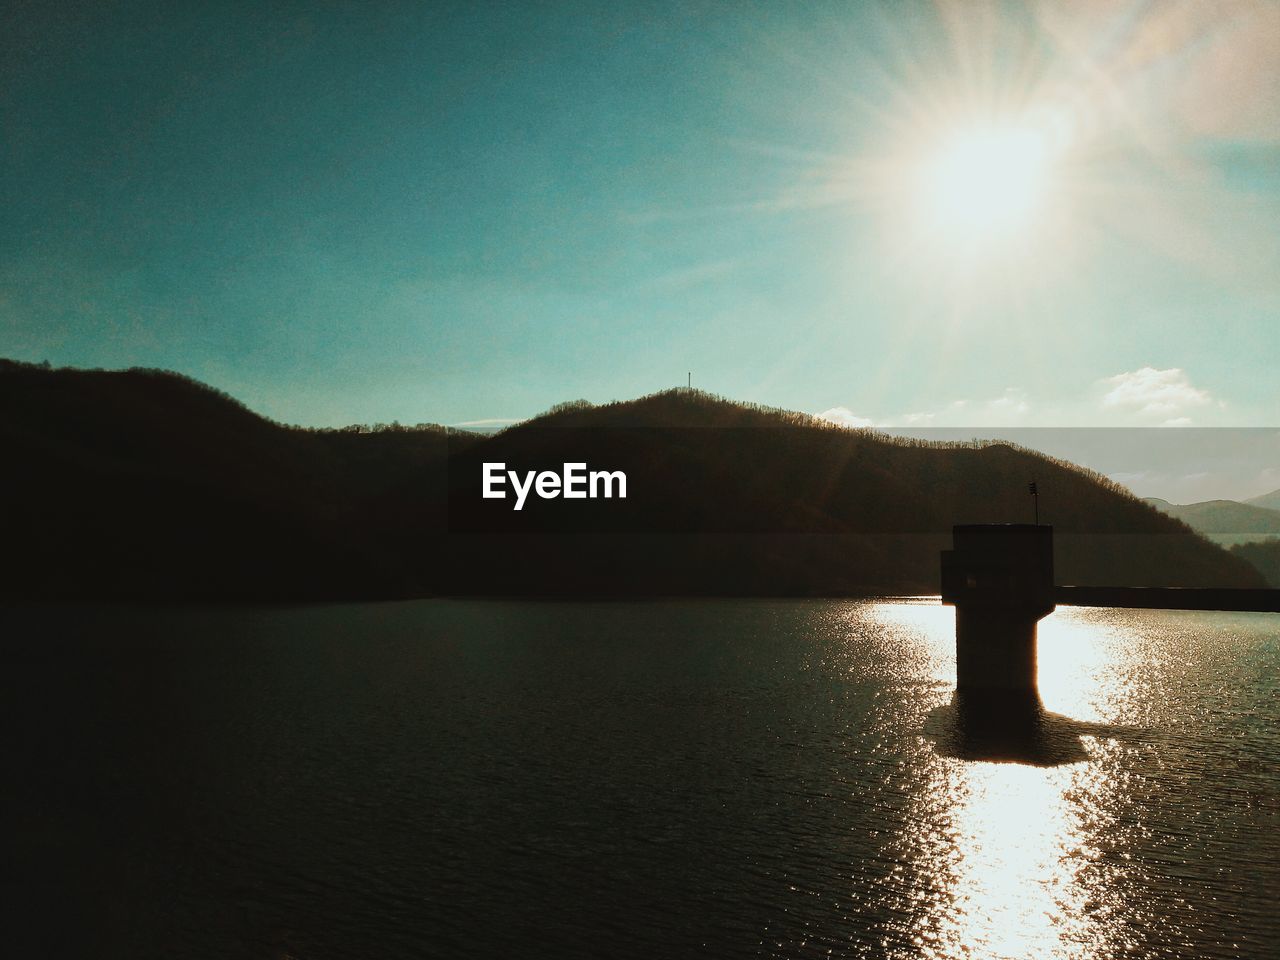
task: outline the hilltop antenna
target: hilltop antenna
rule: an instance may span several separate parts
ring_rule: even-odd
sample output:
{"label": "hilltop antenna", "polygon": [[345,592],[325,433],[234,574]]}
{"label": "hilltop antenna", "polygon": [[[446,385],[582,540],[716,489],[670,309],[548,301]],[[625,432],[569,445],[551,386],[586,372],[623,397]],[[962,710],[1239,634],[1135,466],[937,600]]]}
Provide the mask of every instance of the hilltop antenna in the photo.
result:
{"label": "hilltop antenna", "polygon": [[688,373],[687,385],[687,389],[691,392],[691,370]]}
{"label": "hilltop antenna", "polygon": [[1035,525],[1039,525],[1038,516],[1038,491],[1036,482],[1034,479],[1028,483],[1029,492],[1033,498],[1034,506]]}

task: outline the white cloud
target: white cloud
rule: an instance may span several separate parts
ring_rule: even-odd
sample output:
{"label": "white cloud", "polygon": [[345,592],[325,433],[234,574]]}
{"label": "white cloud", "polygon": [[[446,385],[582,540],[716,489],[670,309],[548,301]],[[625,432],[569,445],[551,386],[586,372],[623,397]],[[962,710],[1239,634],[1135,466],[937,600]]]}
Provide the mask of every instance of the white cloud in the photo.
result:
{"label": "white cloud", "polygon": [[846,407],[838,406],[816,414],[817,418],[848,428],[859,429],[870,428],[874,426],[873,422],[869,419],[857,416]]}
{"label": "white cloud", "polygon": [[522,420],[506,418],[488,418],[483,419],[461,422],[449,425],[456,428],[473,429],[498,429],[518,423]]}
{"label": "white cloud", "polygon": [[1008,387],[1000,396],[984,400],[956,399],[937,410],[908,412],[889,418],[887,423],[897,427],[918,428],[955,426],[968,427],[1007,426],[1027,414],[1031,408],[1026,392],[1020,388]]}
{"label": "white cloud", "polygon": [[1026,393],[1019,388],[1008,387],[1001,396],[986,402],[986,406],[991,412],[1006,415],[1021,415],[1029,412],[1030,408]]}
{"label": "white cloud", "polygon": [[1166,420],[1160,425],[1166,427],[1187,427],[1192,425],[1192,420],[1188,417],[1183,416]]}
{"label": "white cloud", "polygon": [[930,425],[936,420],[936,414],[932,412],[915,412],[902,415],[899,419],[907,426],[915,426]]}
{"label": "white cloud", "polygon": [[1165,418],[1166,425],[1189,425],[1191,421],[1184,411],[1209,405],[1214,401],[1208,392],[1192,385],[1184,371],[1178,368],[1159,370],[1149,366],[1107,378],[1102,382],[1111,386],[1101,400],[1104,408],[1146,416]]}

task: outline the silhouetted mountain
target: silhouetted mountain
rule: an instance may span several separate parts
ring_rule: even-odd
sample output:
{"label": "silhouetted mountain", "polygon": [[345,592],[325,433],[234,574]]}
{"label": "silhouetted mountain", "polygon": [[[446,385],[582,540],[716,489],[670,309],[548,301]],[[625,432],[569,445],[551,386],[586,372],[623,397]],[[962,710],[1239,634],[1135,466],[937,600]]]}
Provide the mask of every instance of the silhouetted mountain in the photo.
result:
{"label": "silhouetted mountain", "polygon": [[[1028,478],[1040,483],[1042,519],[1057,527],[1058,582],[1128,585],[1261,586],[1257,572],[1095,473],[1005,444],[931,444],[842,429],[804,415],[740,405],[684,389],[599,407],[577,402],[486,438],[432,426],[307,430],[271,423],[217,392],[171,373],[58,370],[0,361],[0,439],[9,465],[0,482],[7,505],[2,588],[11,596],[88,597],[362,598],[448,593],[595,594],[823,594],[937,591],[938,551],[948,545],[952,523],[1029,520]],[[482,463],[503,462],[511,470],[556,469],[568,461],[627,474],[626,499],[530,500],[517,512],[512,501],[481,498]]]}
{"label": "silhouetted mountain", "polygon": [[1148,498],[1146,502],[1167,514],[1181,520],[1197,532],[1219,534],[1280,534],[1280,511],[1230,500],[1214,500],[1182,505],[1173,504],[1157,498]]}
{"label": "silhouetted mountain", "polygon": [[1264,541],[1238,545],[1231,547],[1230,551],[1234,556],[1244,559],[1257,569],[1265,578],[1271,587],[1280,589],[1280,538],[1271,538]]}
{"label": "silhouetted mountain", "polygon": [[[935,444],[840,428],[807,416],[734,404],[697,392],[679,390],[606,406],[570,405],[506,431],[455,456],[451,464],[451,528],[485,531],[496,538],[487,543],[489,581],[516,591],[520,584],[538,583],[553,591],[558,582],[616,591],[637,582],[661,591],[815,593],[937,590],[938,551],[948,544],[953,523],[1031,520],[1027,481],[1036,477],[1041,493],[1041,518],[1057,529],[1057,580],[1077,584],[1261,586],[1254,570],[1225,560],[1226,554],[1098,474],[1003,443]],[[481,501],[479,494],[481,463],[494,460],[525,469],[575,461],[626,471],[631,493],[627,501],[533,502],[516,515],[504,501]],[[597,542],[603,531],[630,534],[625,552]]]}
{"label": "silhouetted mountain", "polygon": [[1247,505],[1280,511],[1280,489],[1278,489],[1266,494],[1243,501]]}
{"label": "silhouetted mountain", "polygon": [[[404,524],[444,529],[442,475],[448,436],[441,428],[309,431],[273,424],[223,394],[175,374],[146,370],[120,372],[55,370],[0,360],[0,444],[7,468],[0,476],[0,492],[9,508],[4,523],[3,590],[10,595],[125,597],[260,597],[264,599],[381,596],[425,588],[406,563]],[[420,485],[429,492],[425,499],[407,495]]]}

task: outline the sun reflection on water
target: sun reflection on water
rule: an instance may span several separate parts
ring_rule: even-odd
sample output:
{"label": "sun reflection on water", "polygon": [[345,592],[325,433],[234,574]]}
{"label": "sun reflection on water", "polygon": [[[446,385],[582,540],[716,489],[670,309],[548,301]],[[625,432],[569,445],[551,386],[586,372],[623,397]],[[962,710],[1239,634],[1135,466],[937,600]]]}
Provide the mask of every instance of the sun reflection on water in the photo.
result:
{"label": "sun reflection on water", "polygon": [[1010,763],[956,763],[951,766],[942,785],[952,799],[947,832],[954,846],[946,867],[949,896],[937,916],[923,917],[926,929],[919,932],[924,956],[956,958],[973,954],[992,957],[1073,957],[1102,955],[1109,938],[1092,915],[1098,909],[1081,874],[1097,853],[1083,833],[1079,809],[1073,801],[1078,773],[1072,766],[1046,768]]}
{"label": "sun reflection on water", "polygon": [[[1040,630],[1039,673],[1043,706],[1033,711],[1038,736],[1068,737],[1079,746],[1070,758],[999,763],[934,753],[923,766],[928,781],[910,817],[915,826],[898,855],[917,865],[916,877],[897,891],[897,905],[904,921],[893,941],[883,944],[888,955],[942,958],[1089,958],[1110,956],[1125,949],[1129,937],[1122,921],[1125,860],[1116,856],[1107,835],[1116,828],[1114,812],[1124,806],[1108,758],[1117,747],[1105,724],[1117,722],[1125,700],[1134,695],[1132,676],[1116,670],[1115,643],[1122,640],[1110,626],[1067,612],[1045,619]],[[877,616],[922,633],[929,662],[954,684],[954,636],[950,617],[921,606],[877,610]],[[955,701],[946,722],[962,723]],[[1017,730],[1000,732],[1018,741]],[[1021,717],[1008,720],[1013,725],[1029,721]]]}
{"label": "sun reflection on water", "polygon": [[1054,613],[1039,623],[1037,645],[1039,691],[1046,709],[1082,721],[1099,721],[1116,719],[1106,715],[1121,692],[1122,680],[1114,675],[1112,646],[1117,641],[1114,630],[1102,624],[1085,620],[1074,612],[1065,610]]}

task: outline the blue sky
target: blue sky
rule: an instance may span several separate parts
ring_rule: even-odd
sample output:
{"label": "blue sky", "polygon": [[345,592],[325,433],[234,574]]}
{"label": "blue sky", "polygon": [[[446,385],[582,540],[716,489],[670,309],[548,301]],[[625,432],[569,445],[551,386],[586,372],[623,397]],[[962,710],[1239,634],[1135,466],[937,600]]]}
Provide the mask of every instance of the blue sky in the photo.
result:
{"label": "blue sky", "polygon": [[[569,398],[609,401],[693,381],[713,393],[857,422],[900,426],[1273,425],[1280,421],[1275,369],[1280,344],[1280,6],[1246,3],[911,4],[479,4],[311,3],[30,5],[9,16],[0,69],[0,355],[61,365],[171,368],[205,381],[282,421],[320,425],[523,418]],[[980,180],[939,180],[937,159],[978,128],[1046,154],[1033,176],[997,154]],[[925,201],[997,210],[1025,172],[1031,185],[998,237],[975,219],[942,221]]]}

